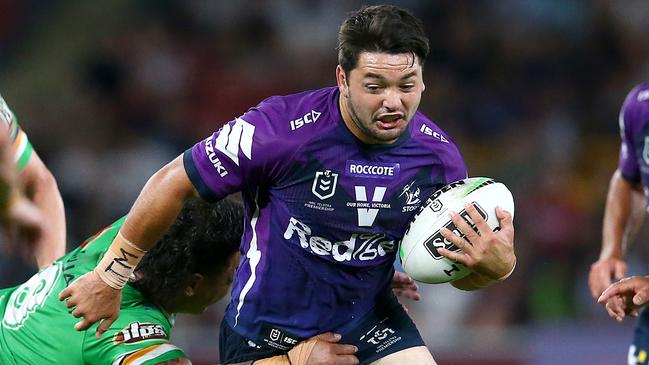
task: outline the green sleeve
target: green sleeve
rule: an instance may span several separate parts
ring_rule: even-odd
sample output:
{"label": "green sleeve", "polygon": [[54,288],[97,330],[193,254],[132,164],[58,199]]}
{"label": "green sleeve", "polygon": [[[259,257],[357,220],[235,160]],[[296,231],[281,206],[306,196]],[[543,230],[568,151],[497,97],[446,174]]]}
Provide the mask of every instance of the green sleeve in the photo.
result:
{"label": "green sleeve", "polygon": [[150,365],[187,356],[181,349],[170,343],[169,338],[171,327],[170,323],[160,311],[154,308],[141,306],[137,308],[122,308],[119,319],[114,323],[109,330],[98,339],[95,338],[96,324],[86,331],[83,347],[83,354],[85,363],[90,365],[109,364]]}
{"label": "green sleeve", "polygon": [[6,122],[8,127],[15,161],[19,171],[22,171],[28,163],[33,151],[33,148],[25,132],[20,127],[17,119],[14,113],[10,109],[0,94],[0,118]]}

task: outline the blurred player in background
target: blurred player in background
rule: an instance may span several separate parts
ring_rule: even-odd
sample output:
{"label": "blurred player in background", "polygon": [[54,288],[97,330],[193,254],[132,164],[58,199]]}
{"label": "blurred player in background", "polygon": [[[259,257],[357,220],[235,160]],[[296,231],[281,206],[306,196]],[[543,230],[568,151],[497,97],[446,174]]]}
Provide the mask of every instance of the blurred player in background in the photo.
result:
{"label": "blurred player in background", "polygon": [[[0,291],[0,364],[7,364],[190,364],[184,352],[169,341],[176,312],[200,314],[206,307],[220,299],[229,291],[235,269],[239,260],[238,250],[243,226],[241,205],[226,199],[212,205],[195,198],[187,202],[173,225],[157,246],[144,257],[135,273],[135,279],[126,286],[121,303],[123,313],[102,338],[95,338],[95,331],[78,332],[72,328],[76,319],[69,314],[69,309],[57,299],[57,293],[76,278],[92,270],[107,250],[123,224],[125,217],[115,222],[45,269],[20,286]],[[306,354],[311,357],[310,363],[333,364],[337,361],[346,360],[345,364],[355,364],[354,347],[335,344],[338,339],[331,332],[303,343],[288,355],[264,360],[258,364],[284,364],[290,355],[293,364],[304,364],[297,360]]]}
{"label": "blurred player in background", "polygon": [[[622,141],[618,168],[613,174],[610,182],[603,221],[601,254],[598,261],[592,264],[589,276],[589,285],[593,298],[598,299],[614,279],[618,280],[623,278],[627,271],[625,252],[645,217],[647,206],[647,196],[646,192],[649,187],[649,82],[637,86],[627,95],[619,115],[619,124]],[[643,311],[635,335],[634,342],[629,351],[629,364],[646,364],[647,352],[649,348],[649,311]],[[633,295],[613,295],[611,290],[601,301],[611,316],[621,321],[625,314],[636,315],[636,307],[632,301]],[[636,285],[644,280],[636,278],[618,289],[635,288]],[[637,356],[644,352],[644,358]]]}
{"label": "blurred player in background", "polygon": [[[12,146],[10,142],[8,131],[4,129],[0,128],[0,223],[10,232],[18,232],[20,238],[36,239],[40,235],[43,228],[43,218],[39,209],[25,196],[18,178],[18,172],[14,163]],[[7,251],[17,250],[20,244],[10,239],[6,245]]]}
{"label": "blurred player in background", "polygon": [[[66,232],[65,213],[62,199],[54,177],[34,150],[26,134],[20,127],[16,117],[0,94],[0,124],[6,125],[10,140],[14,160],[19,172],[19,183],[24,187],[25,193],[41,212],[38,228],[27,226],[30,230],[39,229],[39,234],[29,234],[34,239],[27,242],[16,241],[8,242],[10,246],[18,251],[24,252],[28,251],[35,256],[38,267],[42,268],[50,264],[63,255],[66,249]],[[35,216],[33,209],[27,212],[21,214]]]}
{"label": "blurred player in background", "polygon": [[[241,262],[235,276],[230,303],[222,323],[220,339],[221,360],[226,363],[249,361],[287,352],[296,342],[327,330],[343,334],[341,342],[357,346],[359,363],[404,364],[435,364],[418,331],[390,290],[398,243],[413,215],[427,196],[448,183],[467,177],[464,161],[452,140],[432,121],[417,111],[423,90],[422,68],[429,49],[421,21],[405,10],[392,6],[370,6],[353,13],[344,21],[339,33],[339,64],[336,70],[337,86],[267,99],[190,149],[155,174],[145,186],[111,247],[121,255],[105,256],[94,271],[81,278],[61,293],[84,319],[76,325],[80,330],[101,319],[100,333],[119,315],[116,304],[121,288],[146,249],[151,248],[173,220],[185,199],[198,195],[207,200],[217,201],[234,192],[242,191],[246,221],[241,248]],[[441,253],[473,268],[476,272],[453,284],[464,289],[478,289],[508,277],[515,264],[513,241],[514,232],[511,215],[500,208],[497,212],[503,230],[475,233],[469,229],[476,250],[462,255],[440,249]],[[447,231],[444,237],[459,245],[468,243]],[[469,209],[472,219],[479,224],[485,222],[474,209]],[[458,227],[468,227],[456,213],[452,218]]]}

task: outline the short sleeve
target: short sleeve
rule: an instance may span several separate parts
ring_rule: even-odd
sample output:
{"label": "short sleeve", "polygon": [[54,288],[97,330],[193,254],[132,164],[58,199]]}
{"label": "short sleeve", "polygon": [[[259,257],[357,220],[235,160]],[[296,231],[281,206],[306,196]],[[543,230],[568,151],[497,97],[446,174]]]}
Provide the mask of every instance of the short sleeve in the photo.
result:
{"label": "short sleeve", "polygon": [[642,138],[641,133],[641,128],[647,121],[643,119],[649,118],[643,106],[644,101],[639,100],[639,95],[640,87],[636,87],[627,95],[619,114],[619,125],[621,140],[619,155],[619,169],[623,177],[627,180],[633,182],[639,182],[641,178],[638,156],[636,154],[637,151],[644,151],[647,147],[646,145],[649,141],[645,140],[638,140],[638,138]]}
{"label": "short sleeve", "polygon": [[253,188],[262,184],[270,184],[279,174],[290,159],[292,141],[286,138],[284,132],[286,128],[280,117],[285,106],[279,98],[269,98],[240,117],[234,119],[207,138],[199,142],[185,152],[183,158],[184,167],[191,181],[203,198],[212,201],[221,199],[230,194]]}
{"label": "short sleeve", "polygon": [[27,164],[33,151],[33,148],[26,134],[19,125],[17,119],[2,96],[0,94],[0,124],[5,125],[8,129],[12,146],[13,155],[19,171],[23,170]]}
{"label": "short sleeve", "polygon": [[95,336],[96,324],[86,331],[83,349],[83,354],[86,364],[110,364],[151,365],[166,361],[187,357],[182,350],[169,341],[170,324],[159,311],[143,307],[141,308],[123,309],[118,320],[112,325],[110,329],[97,340]]}
{"label": "short sleeve", "polygon": [[468,173],[466,165],[464,160],[459,150],[455,146],[455,158],[451,159],[451,163],[446,165],[446,182],[449,183],[468,178]]}

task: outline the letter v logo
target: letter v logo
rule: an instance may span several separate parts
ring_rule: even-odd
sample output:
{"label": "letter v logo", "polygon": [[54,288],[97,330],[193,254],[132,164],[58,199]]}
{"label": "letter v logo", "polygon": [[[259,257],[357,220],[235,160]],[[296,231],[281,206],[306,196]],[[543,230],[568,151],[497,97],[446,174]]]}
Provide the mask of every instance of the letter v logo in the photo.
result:
{"label": "letter v logo", "polygon": [[[372,226],[377,216],[379,209],[373,208],[357,208],[358,218],[358,227],[368,227]],[[368,202],[366,190],[366,186],[355,186],[355,190],[356,200],[359,202]],[[387,188],[379,186],[374,189],[372,198],[372,202],[381,202],[383,199]]]}

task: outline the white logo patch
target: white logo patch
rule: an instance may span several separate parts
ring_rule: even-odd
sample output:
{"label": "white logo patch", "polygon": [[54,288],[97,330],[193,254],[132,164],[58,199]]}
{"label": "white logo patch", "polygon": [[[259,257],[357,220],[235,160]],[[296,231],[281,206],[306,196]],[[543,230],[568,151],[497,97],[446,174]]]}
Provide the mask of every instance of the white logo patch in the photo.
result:
{"label": "white logo patch", "polygon": [[338,177],[338,173],[335,173],[330,170],[325,170],[324,172],[320,171],[316,172],[312,187],[312,191],[314,195],[323,200],[327,199],[331,197],[335,194],[337,183]]}
{"label": "white logo patch", "polygon": [[330,256],[335,260],[339,262],[353,261],[370,261],[394,251],[396,247],[394,240],[388,239],[385,234],[380,233],[366,234],[352,234],[348,240],[336,241],[324,237],[312,235],[312,231],[310,227],[302,222],[291,216],[283,237],[290,241],[296,234],[301,247],[305,249],[309,248],[315,254],[322,256]]}
{"label": "white logo patch", "polygon": [[295,130],[298,129],[307,124],[311,124],[312,122],[314,125],[322,113],[314,110],[309,111],[311,112],[306,113],[303,117],[293,120],[290,121],[291,130]]}
{"label": "white logo patch", "polygon": [[56,283],[60,275],[61,269],[61,263],[56,263],[33,276],[25,283],[14,290],[10,295],[2,322],[3,327],[14,330],[17,330],[22,327],[31,314],[35,312],[38,308],[42,307]]}
{"label": "white logo patch", "polygon": [[113,339],[113,343],[132,343],[154,339],[166,339],[167,337],[163,327],[158,324],[149,323],[133,322],[121,331],[117,333]]}
{"label": "white logo patch", "polygon": [[420,188],[416,186],[416,189],[413,189],[413,185],[415,184],[416,180],[414,180],[405,186],[404,187],[399,197],[405,196],[406,204],[402,209],[402,212],[409,212],[413,211],[418,208],[421,202],[419,198],[420,194]]}
{"label": "white logo patch", "polygon": [[420,129],[420,132],[433,137],[439,140],[444,143],[449,143],[447,139],[442,135],[431,128],[424,124],[423,123]]}
{"label": "white logo patch", "polygon": [[280,336],[280,331],[276,329],[272,329],[270,333],[270,339],[274,341],[275,341],[279,340]]}
{"label": "white logo patch", "polygon": [[[371,227],[373,224],[378,214],[379,210],[376,205],[372,205],[368,202],[366,188],[365,186],[355,186],[355,193],[357,202],[356,204],[358,216],[358,227]],[[372,203],[382,203],[387,187],[377,186],[374,190],[372,198]]]}
{"label": "white logo patch", "polygon": [[255,126],[240,118],[236,118],[233,126],[231,128],[230,123],[223,126],[215,142],[215,148],[220,151],[233,161],[239,167],[239,150],[250,160],[252,159],[252,143],[255,130]]}

